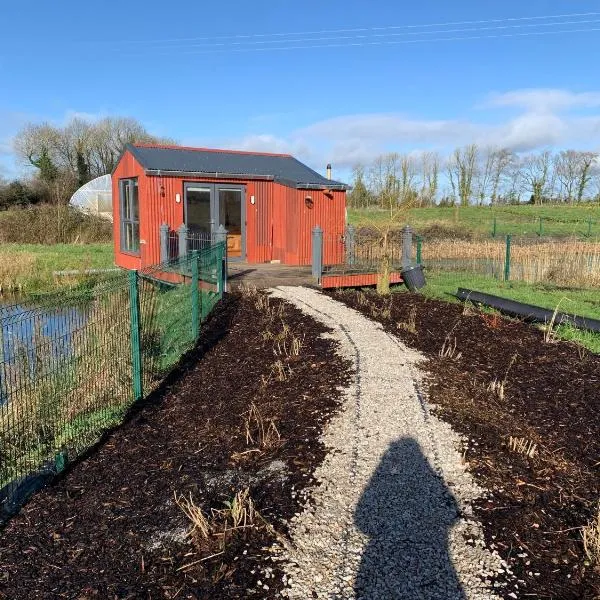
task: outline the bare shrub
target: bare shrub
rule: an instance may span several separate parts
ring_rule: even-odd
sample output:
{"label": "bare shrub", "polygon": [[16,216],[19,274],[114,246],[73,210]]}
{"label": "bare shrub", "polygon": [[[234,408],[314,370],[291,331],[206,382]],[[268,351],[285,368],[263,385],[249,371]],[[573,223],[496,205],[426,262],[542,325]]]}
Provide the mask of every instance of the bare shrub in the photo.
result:
{"label": "bare shrub", "polygon": [[112,239],[113,227],[111,222],[98,216],[84,213],[68,205],[51,205],[47,204],[0,212],[0,243],[34,243],[51,244],[64,243],[68,244],[75,243],[83,244],[97,242],[107,242]]}

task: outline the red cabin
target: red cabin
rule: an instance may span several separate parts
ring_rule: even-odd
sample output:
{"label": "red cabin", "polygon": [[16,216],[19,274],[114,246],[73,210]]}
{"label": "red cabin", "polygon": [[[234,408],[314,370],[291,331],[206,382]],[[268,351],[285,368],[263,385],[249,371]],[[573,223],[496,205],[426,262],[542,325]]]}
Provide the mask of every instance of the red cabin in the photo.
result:
{"label": "red cabin", "polygon": [[[318,224],[329,237],[344,236],[347,185],[322,176],[290,155],[137,144],[127,146],[113,173],[113,199],[115,263],[123,268],[138,269],[161,262],[159,226],[166,224],[173,233],[185,224],[191,234],[209,235],[222,226],[228,231],[227,245],[229,259],[253,263],[278,262],[289,265],[308,265],[311,261],[311,231]],[[335,262],[336,258],[327,256],[327,245],[324,249],[326,262]]]}

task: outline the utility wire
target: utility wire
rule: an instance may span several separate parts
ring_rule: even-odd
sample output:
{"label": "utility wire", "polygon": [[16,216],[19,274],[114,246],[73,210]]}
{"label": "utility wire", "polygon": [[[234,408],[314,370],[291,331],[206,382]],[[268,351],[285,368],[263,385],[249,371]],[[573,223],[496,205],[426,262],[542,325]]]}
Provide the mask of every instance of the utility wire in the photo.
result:
{"label": "utility wire", "polygon": [[240,34],[204,37],[143,40],[117,40],[105,42],[112,44],[118,43],[125,44],[153,44],[218,40],[250,39],[257,38],[266,38],[270,37],[279,38],[291,36],[320,35],[338,33],[351,33],[385,31],[389,31],[401,29],[420,29],[436,27],[448,27],[468,25],[496,24],[510,22],[543,20],[600,16],[600,12],[588,12],[586,13],[574,13],[525,17],[513,17],[497,19],[462,21],[422,24],[413,24],[343,29],[319,30],[296,32],[287,32]]}
{"label": "utility wire", "polygon": [[[310,49],[379,46],[444,42],[492,39],[513,38],[566,34],[598,32],[600,28],[585,28],[581,29],[574,29],[547,31],[481,35],[459,36],[402,40],[358,41],[360,42],[343,41],[339,43],[290,45],[275,47],[262,47],[230,48],[226,47],[211,49],[186,51],[173,48],[176,52],[167,53],[163,52],[152,52],[152,56],[170,55],[174,54],[178,56],[227,53],[227,52],[238,53],[299,50]],[[130,57],[148,56],[149,52],[126,54]]]}
{"label": "utility wire", "polygon": [[[486,31],[496,31],[519,28],[544,28],[558,26],[591,24],[596,23],[600,23],[600,19],[591,19],[589,20],[567,21],[548,23],[542,23],[481,27],[438,30],[419,32],[374,33],[344,36],[338,36],[294,39],[290,40],[270,40],[235,42],[224,42],[192,44],[185,44],[182,48],[221,47],[241,46],[246,47],[271,44],[317,42],[341,40],[366,39],[407,36],[418,36],[473,32]],[[167,46],[162,50],[178,50],[179,46]]]}

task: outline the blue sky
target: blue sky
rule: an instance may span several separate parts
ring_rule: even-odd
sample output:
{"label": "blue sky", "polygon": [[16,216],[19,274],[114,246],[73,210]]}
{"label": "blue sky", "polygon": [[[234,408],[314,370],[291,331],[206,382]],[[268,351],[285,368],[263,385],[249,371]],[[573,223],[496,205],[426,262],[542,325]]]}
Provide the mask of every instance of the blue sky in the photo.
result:
{"label": "blue sky", "polygon": [[[15,2],[2,6],[3,35],[0,39],[0,174],[11,177],[23,171],[11,152],[11,137],[28,121],[62,124],[73,114],[94,119],[109,115],[132,116],[142,121],[151,132],[175,138],[181,144],[292,152],[322,172],[329,160],[338,174],[347,174],[352,164],[390,150],[447,149],[470,141],[508,146],[519,151],[545,147],[573,147],[600,150],[600,87],[597,76],[600,42],[600,6],[597,1],[553,0],[486,2],[469,0],[373,1],[305,1],[201,2],[190,0],[156,3],[137,0],[98,3],[35,0],[26,6]],[[551,15],[568,15],[589,14],[539,19]]]}

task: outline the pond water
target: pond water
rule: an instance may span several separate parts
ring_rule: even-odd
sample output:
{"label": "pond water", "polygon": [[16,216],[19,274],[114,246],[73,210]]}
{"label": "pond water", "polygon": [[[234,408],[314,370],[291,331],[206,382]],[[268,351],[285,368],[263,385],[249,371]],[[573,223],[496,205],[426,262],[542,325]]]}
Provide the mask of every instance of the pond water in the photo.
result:
{"label": "pond water", "polygon": [[39,375],[39,366],[53,364],[71,355],[73,333],[85,326],[88,316],[85,306],[71,307],[33,307],[24,302],[16,303],[12,298],[10,302],[0,303],[0,402],[4,402],[8,397],[8,389],[16,384],[15,378],[18,372],[22,373],[24,369],[32,374]]}

